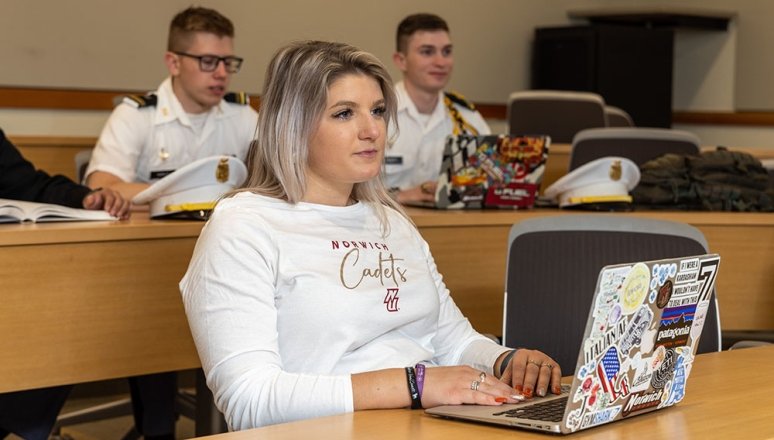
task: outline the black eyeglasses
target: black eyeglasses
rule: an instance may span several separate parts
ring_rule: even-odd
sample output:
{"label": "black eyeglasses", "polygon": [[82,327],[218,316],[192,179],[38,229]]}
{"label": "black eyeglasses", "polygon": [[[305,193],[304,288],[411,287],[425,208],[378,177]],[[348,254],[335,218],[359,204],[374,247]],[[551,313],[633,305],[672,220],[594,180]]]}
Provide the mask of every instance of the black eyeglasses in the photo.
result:
{"label": "black eyeglasses", "polygon": [[237,73],[240,69],[244,58],[233,56],[220,57],[213,55],[195,55],[182,52],[172,52],[178,55],[193,58],[198,60],[200,70],[204,72],[214,72],[221,61],[224,63],[225,68],[228,73]]}

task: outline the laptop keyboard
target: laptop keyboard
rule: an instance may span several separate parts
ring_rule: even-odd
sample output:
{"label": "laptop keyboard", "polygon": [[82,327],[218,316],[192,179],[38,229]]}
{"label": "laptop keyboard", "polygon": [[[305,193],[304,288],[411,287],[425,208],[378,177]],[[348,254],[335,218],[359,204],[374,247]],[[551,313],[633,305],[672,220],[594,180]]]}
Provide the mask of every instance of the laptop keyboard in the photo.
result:
{"label": "laptop keyboard", "polygon": [[[563,397],[516,408],[510,410],[494,413],[495,416],[499,416],[537,420],[555,422],[559,422],[562,420],[567,402],[568,396]],[[563,385],[561,391],[565,393],[569,391],[569,385]]]}

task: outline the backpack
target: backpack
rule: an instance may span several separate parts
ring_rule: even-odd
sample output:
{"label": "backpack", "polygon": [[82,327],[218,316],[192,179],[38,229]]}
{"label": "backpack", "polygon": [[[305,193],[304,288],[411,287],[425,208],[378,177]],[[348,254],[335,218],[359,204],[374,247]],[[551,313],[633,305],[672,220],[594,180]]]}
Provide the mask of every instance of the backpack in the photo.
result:
{"label": "backpack", "polygon": [[647,208],[723,211],[774,212],[774,186],[768,172],[757,158],[747,153],[729,150],[719,146],[717,150],[704,152],[697,156],[691,155],[666,154],[641,165],[641,180],[632,192],[635,206]]}

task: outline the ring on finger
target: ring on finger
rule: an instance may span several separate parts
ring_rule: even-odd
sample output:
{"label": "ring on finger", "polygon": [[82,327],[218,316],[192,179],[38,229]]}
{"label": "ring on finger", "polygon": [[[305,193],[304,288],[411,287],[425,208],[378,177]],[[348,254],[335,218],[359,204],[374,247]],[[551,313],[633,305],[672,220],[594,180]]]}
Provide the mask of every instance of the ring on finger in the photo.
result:
{"label": "ring on finger", "polygon": [[471,382],[470,389],[474,391],[477,391],[480,385],[480,382],[475,380]]}
{"label": "ring on finger", "polygon": [[537,366],[539,368],[544,365],[542,362],[540,362],[530,359],[528,359],[527,362],[528,364],[532,364]]}
{"label": "ring on finger", "polygon": [[550,370],[552,370],[554,366],[553,364],[546,362],[541,365],[541,367],[546,367]]}
{"label": "ring on finger", "polygon": [[486,373],[482,372],[481,372],[479,376],[479,382],[481,383],[485,382],[487,376]]}

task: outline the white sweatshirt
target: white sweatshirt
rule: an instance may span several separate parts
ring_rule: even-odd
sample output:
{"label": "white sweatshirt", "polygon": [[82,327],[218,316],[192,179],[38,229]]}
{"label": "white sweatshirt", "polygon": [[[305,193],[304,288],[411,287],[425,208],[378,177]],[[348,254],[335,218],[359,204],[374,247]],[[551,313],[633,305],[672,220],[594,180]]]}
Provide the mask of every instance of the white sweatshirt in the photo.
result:
{"label": "white sweatshirt", "polygon": [[467,365],[491,373],[496,358],[507,349],[476,333],[453,302],[426,244],[414,226],[393,210],[389,210],[390,234],[382,238],[381,226],[373,208],[364,202],[342,208],[305,203],[292,205],[283,201],[245,192],[220,202],[199,238],[190,266],[180,285],[189,324],[214,400],[233,430],[353,411],[351,373],[409,366],[421,361],[433,365]]}

